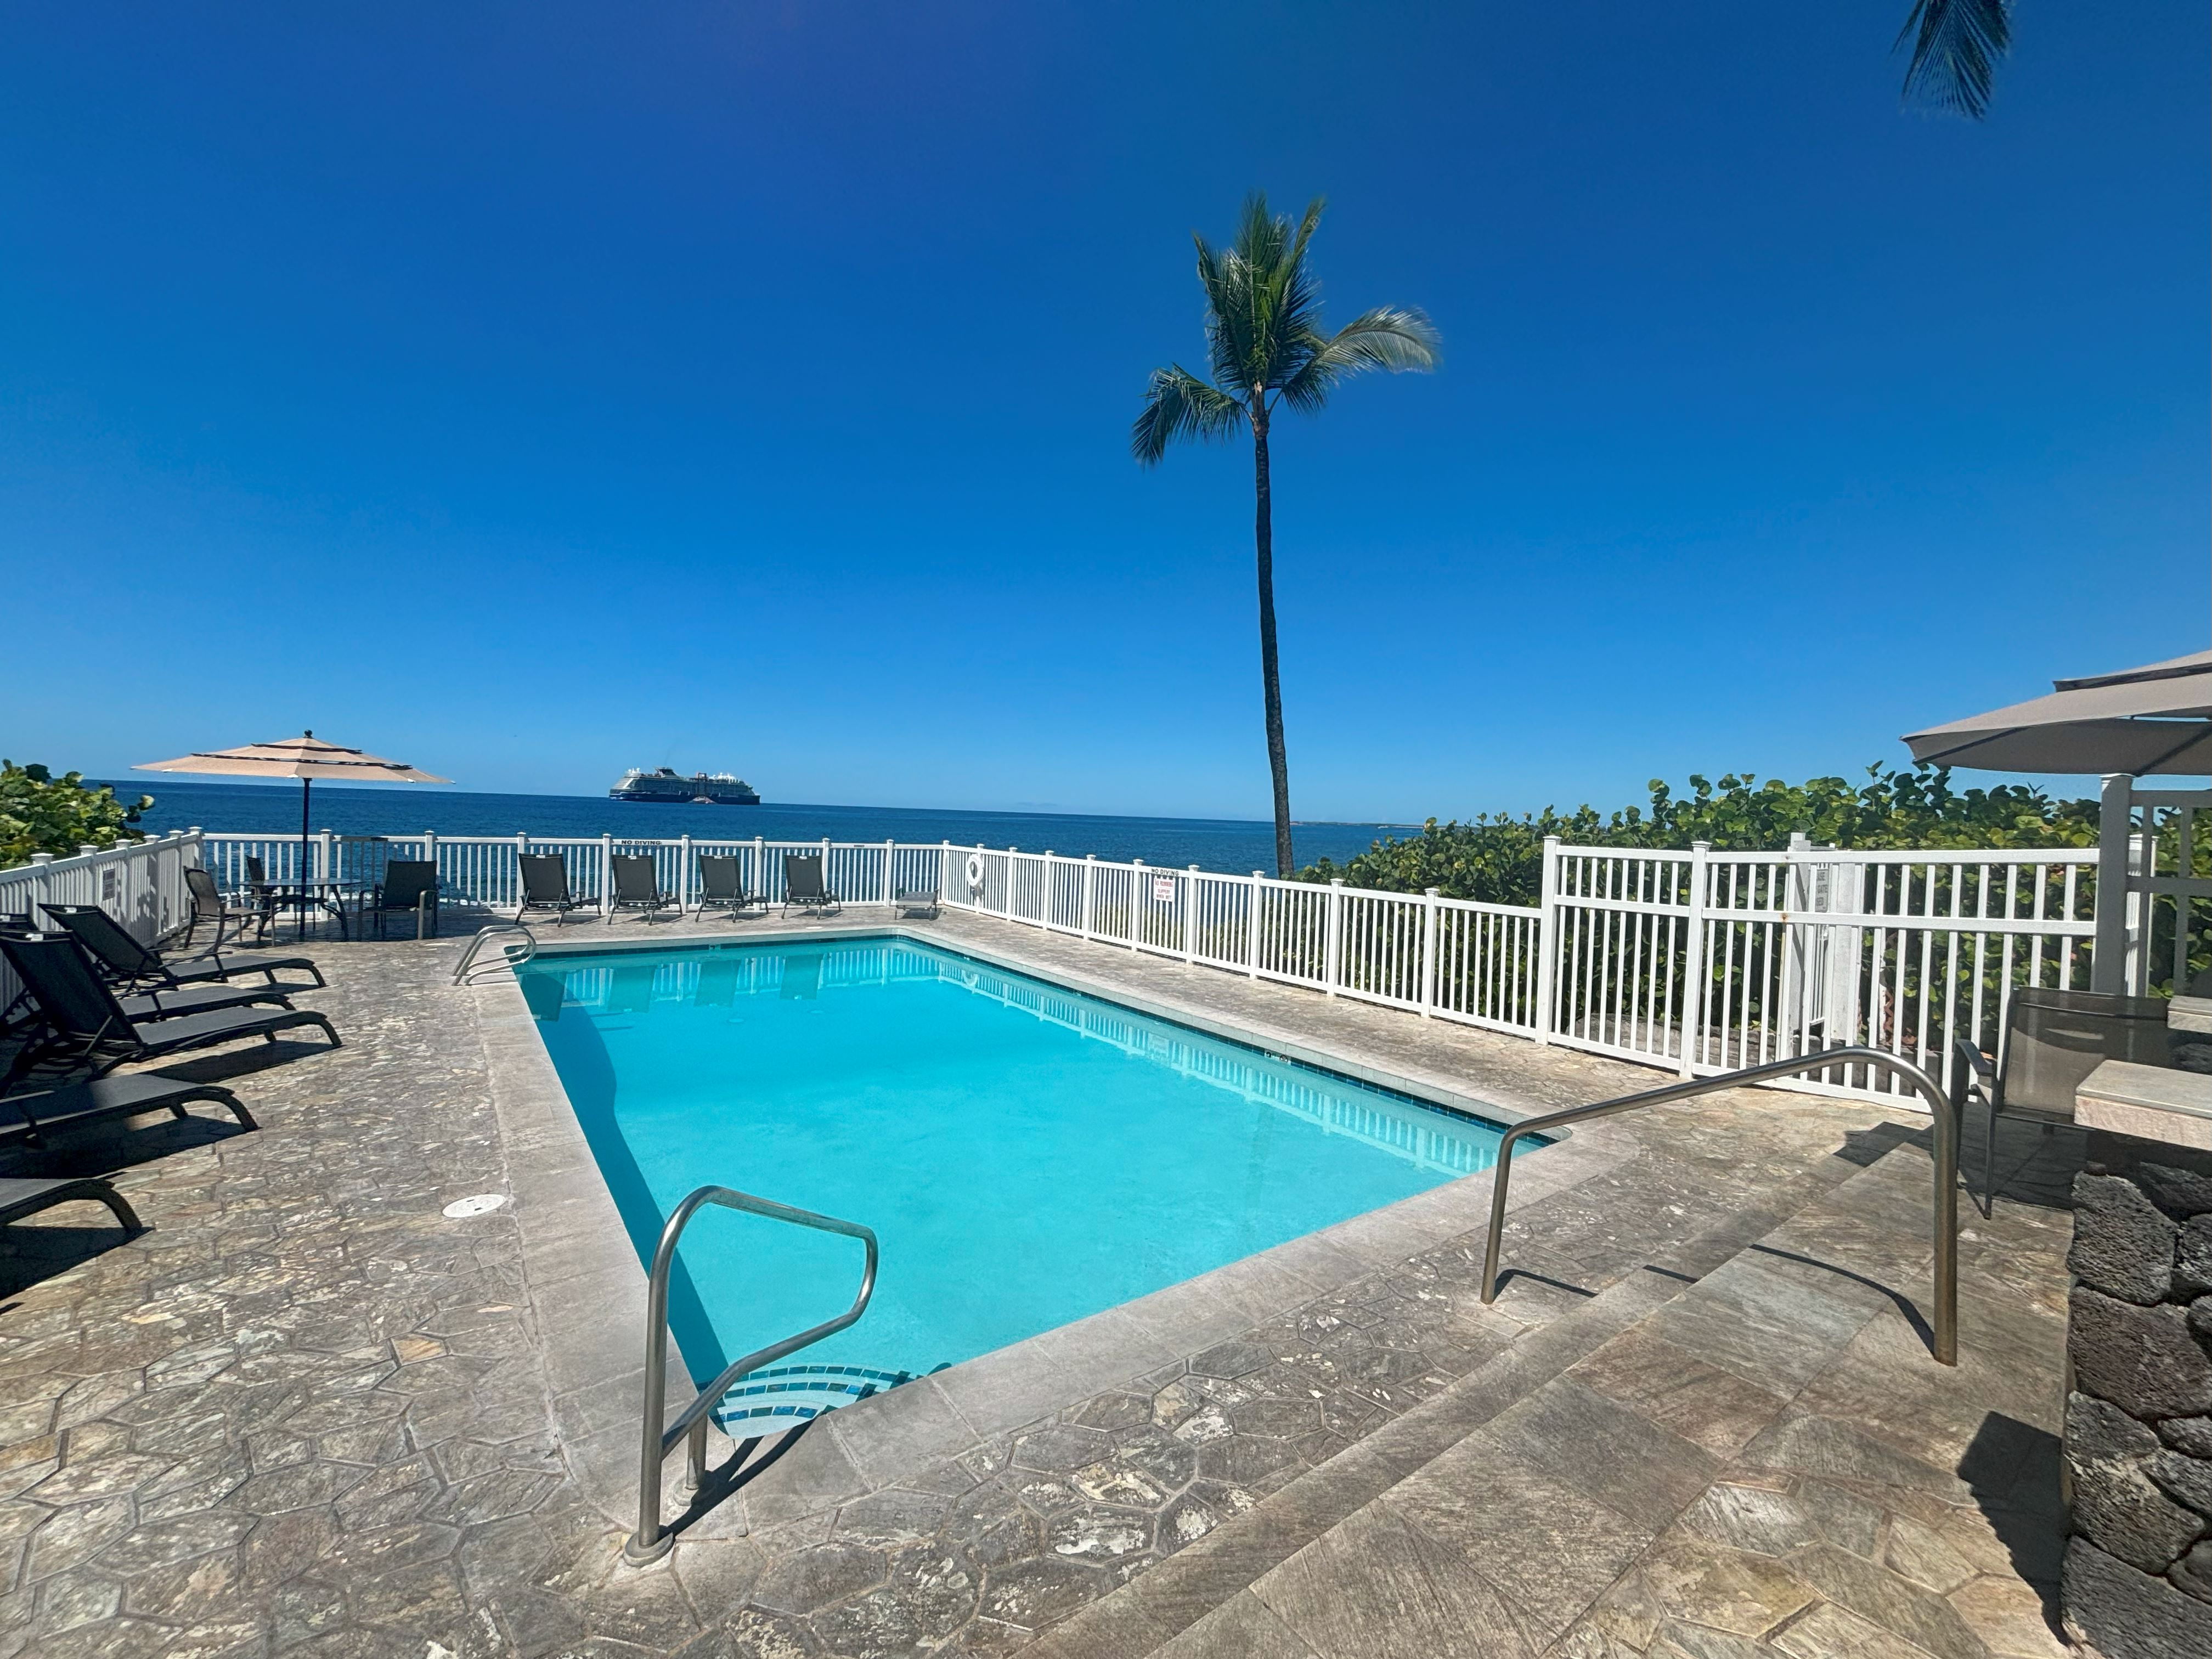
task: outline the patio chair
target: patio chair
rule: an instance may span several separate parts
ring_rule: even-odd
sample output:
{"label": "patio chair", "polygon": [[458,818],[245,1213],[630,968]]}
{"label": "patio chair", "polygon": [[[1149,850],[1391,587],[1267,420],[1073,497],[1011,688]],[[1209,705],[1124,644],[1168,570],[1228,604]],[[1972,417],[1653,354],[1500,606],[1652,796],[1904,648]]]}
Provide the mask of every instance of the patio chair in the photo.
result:
{"label": "patio chair", "polygon": [[183,943],[189,945],[197,929],[204,921],[216,927],[216,939],[206,954],[220,953],[228,931],[235,927],[229,937],[242,939],[246,923],[256,925],[256,943],[265,938],[270,911],[257,905],[233,906],[222,894],[212,873],[204,868],[189,867],[183,872],[192,905]]}
{"label": "patio chair", "polygon": [[939,915],[940,896],[937,889],[920,890],[898,889],[895,893],[893,903],[896,915],[902,918],[920,916],[933,919]]}
{"label": "patio chair", "polygon": [[222,1106],[246,1130],[258,1127],[251,1114],[233,1091],[219,1085],[147,1073],[101,1078],[0,1098],[0,1146],[26,1145],[43,1148],[54,1130],[75,1130],[166,1110],[177,1119],[187,1117],[186,1104],[196,1101]]}
{"label": "patio chair", "polygon": [[757,907],[763,915],[769,902],[764,896],[747,892],[744,884],[741,859],[730,855],[701,854],[697,860],[702,885],[697,914],[702,919],[709,909],[722,909],[737,917]]}
{"label": "patio chair", "polygon": [[782,913],[787,916],[794,908],[824,914],[835,914],[842,910],[839,896],[825,890],[823,857],[820,854],[794,854],[784,856],[785,896]]}
{"label": "patio chair", "polygon": [[[142,992],[117,991],[117,1003],[131,1020],[143,1022],[175,1018],[188,1014],[271,1004],[290,1009],[289,988],[267,983],[258,985],[216,983],[201,986],[158,986]],[[4,936],[21,939],[61,939],[69,940],[81,951],[87,964],[100,976],[103,965],[98,957],[76,939],[73,932],[61,934],[11,932]],[[24,996],[35,1002],[35,991],[27,984]]]}
{"label": "patio chair", "polygon": [[147,1231],[134,1210],[108,1182],[94,1178],[15,1178],[0,1179],[0,1224],[12,1223],[63,1203],[82,1200],[106,1205],[125,1232],[133,1235]]}
{"label": "patio chair", "polygon": [[277,970],[303,970],[313,975],[313,987],[294,985],[283,988],[293,991],[323,988],[327,981],[309,957],[238,954],[167,960],[136,939],[101,908],[93,905],[47,904],[41,906],[48,917],[76,938],[118,987],[143,991],[174,989],[201,981],[228,980],[232,975],[260,972],[274,986]]}
{"label": "patio chair", "polygon": [[656,861],[650,854],[616,854],[611,855],[612,892],[607,908],[607,922],[611,925],[618,913],[625,909],[643,909],[648,924],[654,922],[659,911],[672,905],[681,908],[675,897],[659,888]]}
{"label": "patio chair", "polygon": [[1953,1098],[1962,1116],[1968,1098],[1978,1096],[1985,1108],[1984,1175],[1978,1206],[1986,1216],[1994,1206],[1996,1121],[2000,1115],[2041,1124],[2045,1133],[2075,1120],[2076,1088],[2103,1060],[2116,1059],[2161,1066],[2172,1064],[2165,999],[2026,988],[2013,994],[1999,1055],[1993,1060],[1963,1035],[1953,1040],[1959,1065]]}
{"label": "patio chair", "polygon": [[591,907],[591,901],[571,893],[563,854],[518,855],[522,891],[514,921],[519,923],[526,914],[534,910],[554,912],[563,925],[569,912]]}
{"label": "patio chair", "polygon": [[435,860],[388,860],[380,879],[362,899],[360,915],[364,919],[374,912],[379,940],[386,939],[386,919],[394,910],[411,914],[416,918],[416,937],[423,937],[426,922],[428,938],[438,936],[441,880]]}
{"label": "patio chair", "polygon": [[126,1062],[161,1059],[181,1052],[257,1036],[272,1043],[282,1031],[313,1024],[324,1031],[332,1048],[343,1045],[327,1016],[311,1010],[229,1009],[153,1020],[134,1020],[97,975],[80,946],[70,937],[0,938],[0,952],[32,993],[47,1040],[33,1042],[17,1063],[26,1072],[32,1065],[83,1071],[88,1077],[100,1077]]}

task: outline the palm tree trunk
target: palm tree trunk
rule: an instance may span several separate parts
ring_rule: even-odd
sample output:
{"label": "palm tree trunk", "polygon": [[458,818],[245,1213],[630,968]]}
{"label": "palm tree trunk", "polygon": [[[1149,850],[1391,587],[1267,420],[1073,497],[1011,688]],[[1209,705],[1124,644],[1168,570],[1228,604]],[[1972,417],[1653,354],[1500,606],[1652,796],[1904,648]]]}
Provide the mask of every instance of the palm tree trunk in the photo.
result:
{"label": "palm tree trunk", "polygon": [[1291,835],[1286,754],[1281,707],[1273,576],[1271,503],[1267,410],[1257,396],[1252,404],[1255,473],[1255,549],[1266,731],[1272,778],[1278,875],[1287,880],[1296,872]]}

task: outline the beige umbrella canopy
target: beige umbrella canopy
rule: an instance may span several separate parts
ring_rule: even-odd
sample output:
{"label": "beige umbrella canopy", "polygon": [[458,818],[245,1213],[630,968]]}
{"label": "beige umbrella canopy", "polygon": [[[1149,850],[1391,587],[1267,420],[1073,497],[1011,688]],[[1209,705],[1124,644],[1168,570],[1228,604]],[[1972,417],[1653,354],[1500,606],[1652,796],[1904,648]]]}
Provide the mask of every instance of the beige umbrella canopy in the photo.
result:
{"label": "beige umbrella canopy", "polygon": [[173,759],[137,765],[131,769],[204,775],[298,778],[302,783],[301,853],[301,873],[306,875],[311,788],[313,781],[389,781],[446,783],[451,781],[398,762],[317,739],[310,729],[300,737],[216,751],[200,751]]}
{"label": "beige umbrella canopy", "polygon": [[2055,681],[2053,694],[1905,736],[1915,761],[1948,766],[2034,773],[2153,775],[2212,774],[2212,650],[2115,673]]}

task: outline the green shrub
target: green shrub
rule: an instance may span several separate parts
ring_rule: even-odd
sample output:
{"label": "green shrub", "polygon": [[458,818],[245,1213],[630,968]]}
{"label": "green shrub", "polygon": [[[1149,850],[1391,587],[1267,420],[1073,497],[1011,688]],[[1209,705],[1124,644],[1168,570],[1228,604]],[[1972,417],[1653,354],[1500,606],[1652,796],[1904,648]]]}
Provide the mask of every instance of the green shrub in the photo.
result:
{"label": "green shrub", "polygon": [[1875,765],[1858,787],[1841,777],[1817,777],[1798,786],[1748,773],[1723,775],[1717,783],[1692,774],[1690,795],[1677,798],[1663,780],[1651,780],[1650,809],[1632,806],[1604,817],[1587,804],[1565,815],[1548,806],[1534,815],[1481,814],[1468,823],[1428,821],[1419,836],[1377,840],[1368,852],[1339,865],[1325,859],[1299,872],[1301,879],[1414,893],[1434,886],[1448,896],[1501,903],[1534,905],[1540,896],[1542,842],[1548,835],[1575,845],[1680,849],[1703,839],[1721,850],[1779,850],[1800,830],[1814,844],[1866,848],[2026,848],[2094,846],[2099,831],[2095,799],[2058,800],[2023,784],[1955,791],[1948,769],[1923,766],[1899,771]]}
{"label": "green shrub", "polygon": [[117,799],[111,787],[87,787],[79,773],[71,772],[57,780],[43,764],[18,767],[11,761],[0,760],[0,869],[22,865],[38,852],[71,857],[84,845],[109,846],[119,839],[140,839],[131,827],[154,804],[153,797],[142,795],[134,805]]}

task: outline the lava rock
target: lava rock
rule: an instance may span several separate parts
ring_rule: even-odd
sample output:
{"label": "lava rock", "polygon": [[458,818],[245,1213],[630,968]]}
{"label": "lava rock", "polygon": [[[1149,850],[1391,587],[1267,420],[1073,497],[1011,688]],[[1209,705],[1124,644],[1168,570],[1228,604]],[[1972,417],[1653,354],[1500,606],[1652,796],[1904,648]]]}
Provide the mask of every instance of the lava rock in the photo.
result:
{"label": "lava rock", "polygon": [[2165,1419],[2155,1425],[2157,1435],[2166,1445],[2198,1458],[2212,1459],[2212,1417]]}
{"label": "lava rock", "polygon": [[2166,1580],[2145,1575],[2118,1561],[2077,1536],[2069,1542],[2064,1561],[2063,1597],[2069,1634],[2114,1659],[2198,1659],[2212,1651],[2212,1605],[2180,1591]]}
{"label": "lava rock", "polygon": [[[2071,1435],[2077,1414],[2069,1409],[2067,1455],[2073,1478],[2072,1522],[2075,1531],[2118,1560],[2147,1574],[2163,1574],[2206,1533],[2205,1519],[2166,1494],[2147,1474],[2147,1464],[2130,1455],[2086,1456]],[[2155,1449],[2155,1437],[2142,1430],[2142,1438]],[[2178,1453],[2157,1453],[2185,1462]],[[2105,1437],[2107,1445],[2118,1437]]]}
{"label": "lava rock", "polygon": [[2067,1398],[2064,1423],[2064,1443],[2068,1458],[2081,1462],[2124,1461],[2138,1462],[2160,1450],[2160,1436],[2108,1401],[2075,1391]]}
{"label": "lava rock", "polygon": [[2179,1227],[2130,1181],[2122,1176],[2080,1174],[2074,1182],[2075,1231],[2067,1266],[2080,1281],[2111,1296],[2140,1305],[2161,1302],[2172,1288]]}
{"label": "lava rock", "polygon": [[2202,1517],[2212,1517],[2212,1463],[2172,1450],[2160,1450],[2142,1463],[2143,1472],[2168,1495]]}
{"label": "lava rock", "polygon": [[2196,1217],[2180,1230],[2173,1276],[2174,1287],[2188,1296],[2212,1291],[2212,1213]]}
{"label": "lava rock", "polygon": [[2212,1540],[2197,1545],[2188,1555],[2169,1570],[2168,1578],[2176,1587],[2201,1601],[2212,1603]]}
{"label": "lava rock", "polygon": [[2077,1286],[2071,1297],[2069,1343],[2076,1380],[2083,1391],[2114,1403],[2130,1416],[2146,1420],[2212,1414],[2212,1356],[2193,1330],[2212,1334],[2212,1296],[2199,1298],[2186,1315],[2179,1306],[2141,1306],[2099,1293],[2086,1286]]}
{"label": "lava rock", "polygon": [[2212,1175],[2147,1161],[2135,1169],[2136,1180],[2160,1207],[2179,1220],[2212,1211]]}

